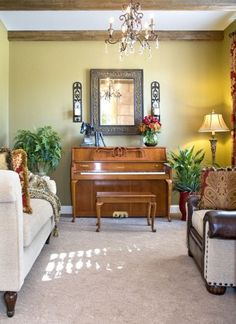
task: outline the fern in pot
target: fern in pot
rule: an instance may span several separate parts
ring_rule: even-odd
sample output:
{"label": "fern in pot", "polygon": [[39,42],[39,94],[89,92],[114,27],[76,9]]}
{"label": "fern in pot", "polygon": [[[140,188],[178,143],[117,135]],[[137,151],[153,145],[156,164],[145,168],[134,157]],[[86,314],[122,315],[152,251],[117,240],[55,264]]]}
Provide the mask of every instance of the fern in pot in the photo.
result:
{"label": "fern in pot", "polygon": [[186,201],[191,193],[195,193],[199,191],[200,185],[200,180],[201,164],[205,156],[205,152],[201,149],[194,153],[194,145],[190,148],[182,149],[179,148],[178,153],[170,152],[169,157],[169,165],[175,170],[175,174],[173,180],[174,186],[172,188],[180,193],[179,206],[180,210],[182,214],[182,220],[186,220],[186,209],[185,207]]}
{"label": "fern in pot", "polygon": [[28,160],[28,167],[31,171],[40,175],[44,175],[51,171],[55,170],[59,163],[60,162],[62,150],[60,138],[56,131],[53,130],[51,126],[44,126],[33,131],[27,130],[19,130],[16,135],[14,139],[15,141],[14,148],[21,148],[25,150],[27,154]]}

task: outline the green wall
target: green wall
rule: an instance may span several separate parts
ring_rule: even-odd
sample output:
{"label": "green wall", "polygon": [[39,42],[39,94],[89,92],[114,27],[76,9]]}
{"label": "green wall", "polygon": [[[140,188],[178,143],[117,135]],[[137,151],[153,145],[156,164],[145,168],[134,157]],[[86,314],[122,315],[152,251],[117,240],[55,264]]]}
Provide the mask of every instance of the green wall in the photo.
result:
{"label": "green wall", "polygon": [[[114,45],[108,48],[109,53],[105,55],[104,42],[10,42],[10,144],[13,145],[13,139],[18,129],[29,129],[45,125],[52,125],[59,133],[62,139],[63,149],[63,157],[59,167],[51,176],[57,180],[58,193],[63,205],[71,205],[70,198],[70,161],[71,147],[80,145],[83,137],[79,134],[80,124],[72,122],[72,83],[76,81],[82,82],[83,90],[83,119],[89,122],[90,108],[90,87],[89,70],[95,68],[115,68],[144,69],[144,114],[150,113],[150,85],[153,80],[160,82],[161,90],[161,120],[163,125],[159,143],[160,146],[166,146],[169,151],[184,146],[195,145],[196,149],[203,147],[206,151],[206,158],[205,163],[209,164],[211,159],[209,141],[210,134],[198,133],[204,115],[214,110],[222,113],[227,122],[230,118],[230,110],[225,100],[226,82],[222,75],[226,74],[224,64],[224,42],[211,42],[181,41],[161,42],[158,50],[153,52],[153,58],[149,59],[141,55],[127,57],[121,62],[118,56],[117,49]],[[230,165],[230,146],[229,133],[218,135],[217,162],[223,165]],[[131,146],[140,145],[140,136],[113,136],[115,137],[105,137],[106,145],[126,145]]]}
{"label": "green wall", "polygon": [[0,146],[9,146],[9,122],[8,118],[9,108],[9,43],[7,37],[7,31],[0,21]]}

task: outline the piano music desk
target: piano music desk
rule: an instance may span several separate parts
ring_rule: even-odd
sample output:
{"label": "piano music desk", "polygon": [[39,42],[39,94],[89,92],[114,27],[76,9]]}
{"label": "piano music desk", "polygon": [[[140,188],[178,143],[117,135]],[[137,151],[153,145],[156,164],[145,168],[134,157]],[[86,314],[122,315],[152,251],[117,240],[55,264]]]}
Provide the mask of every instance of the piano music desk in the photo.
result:
{"label": "piano music desk", "polygon": [[100,232],[101,214],[101,209],[103,205],[103,204],[107,203],[111,204],[124,203],[146,203],[148,206],[147,220],[147,224],[150,225],[150,216],[151,218],[151,226],[152,232],[156,232],[156,228],[155,230],[154,225],[156,210],[156,195],[149,192],[97,192],[96,197],[96,202],[97,224],[96,222],[97,227],[96,232]]}

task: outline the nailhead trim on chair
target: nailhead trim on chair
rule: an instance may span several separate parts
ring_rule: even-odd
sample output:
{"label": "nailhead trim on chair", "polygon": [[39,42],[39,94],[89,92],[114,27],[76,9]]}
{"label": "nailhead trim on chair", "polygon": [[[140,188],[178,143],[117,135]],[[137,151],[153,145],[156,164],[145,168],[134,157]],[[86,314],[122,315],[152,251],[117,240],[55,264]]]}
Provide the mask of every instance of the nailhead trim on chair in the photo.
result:
{"label": "nailhead trim on chair", "polygon": [[208,258],[208,246],[209,236],[207,235],[206,243],[206,247],[205,250],[206,256],[205,260],[206,260],[205,264],[206,274],[206,280],[209,286],[210,285],[217,286],[221,286],[234,287],[233,284],[234,283],[223,283],[225,284],[214,282],[215,283],[209,282],[207,280],[207,274]]}
{"label": "nailhead trim on chair", "polygon": [[[205,254],[206,256],[205,261],[206,259],[205,263],[206,275],[206,282],[207,280],[207,275],[208,261],[208,236],[207,234],[207,239],[205,245]],[[211,285],[211,282],[208,282],[209,285]]]}

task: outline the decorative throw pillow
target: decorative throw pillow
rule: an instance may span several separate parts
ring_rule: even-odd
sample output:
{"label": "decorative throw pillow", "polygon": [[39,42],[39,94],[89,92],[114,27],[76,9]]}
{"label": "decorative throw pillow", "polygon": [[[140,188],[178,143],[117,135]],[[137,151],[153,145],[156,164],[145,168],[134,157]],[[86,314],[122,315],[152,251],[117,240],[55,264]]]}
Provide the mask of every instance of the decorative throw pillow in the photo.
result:
{"label": "decorative throw pillow", "polygon": [[201,178],[201,199],[199,205],[200,209],[209,209],[232,210],[236,210],[236,169],[231,169],[209,169],[202,171]]}
{"label": "decorative throw pillow", "polygon": [[26,213],[32,213],[32,209],[30,205],[30,199],[28,187],[28,175],[27,160],[27,156],[26,152],[22,149],[17,149],[12,151],[12,158],[13,170],[19,174],[22,189],[22,193],[23,211]]}
{"label": "decorative throw pillow", "polygon": [[12,170],[12,158],[10,149],[6,148],[0,148],[0,170]]}
{"label": "decorative throw pillow", "polygon": [[47,183],[44,178],[38,175],[36,175],[29,171],[28,175],[29,187],[29,188],[33,188],[38,189],[44,191],[50,191],[48,187]]}

